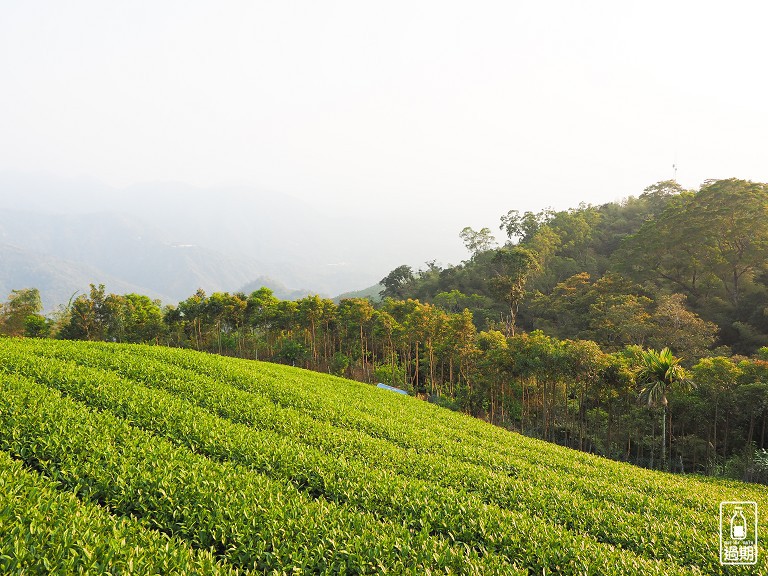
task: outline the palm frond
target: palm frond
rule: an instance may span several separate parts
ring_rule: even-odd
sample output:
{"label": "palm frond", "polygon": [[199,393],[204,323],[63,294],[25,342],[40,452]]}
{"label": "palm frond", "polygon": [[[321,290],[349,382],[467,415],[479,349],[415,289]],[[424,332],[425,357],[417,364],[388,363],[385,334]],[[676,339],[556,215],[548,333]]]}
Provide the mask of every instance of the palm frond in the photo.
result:
{"label": "palm frond", "polygon": [[641,359],[642,365],[636,377],[637,382],[644,385],[640,391],[639,399],[651,406],[661,403],[666,405],[666,395],[671,386],[676,386],[686,387],[690,386],[685,370],[680,364],[681,359],[674,356],[669,348],[665,348],[660,351],[650,349],[641,353]]}
{"label": "palm frond", "polygon": [[658,380],[649,383],[640,390],[640,400],[649,406],[653,406],[663,402],[666,392],[666,384],[663,382]]}

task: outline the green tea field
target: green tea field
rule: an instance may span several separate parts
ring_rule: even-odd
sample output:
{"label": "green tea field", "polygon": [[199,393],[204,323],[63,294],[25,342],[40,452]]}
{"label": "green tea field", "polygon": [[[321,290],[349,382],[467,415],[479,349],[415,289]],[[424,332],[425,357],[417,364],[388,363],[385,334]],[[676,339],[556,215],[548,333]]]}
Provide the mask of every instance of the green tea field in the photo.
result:
{"label": "green tea field", "polygon": [[720,562],[720,501],[757,501],[760,537],[768,533],[768,490],[763,486],[648,471],[531,439],[430,404],[364,384],[294,368],[162,347],[25,339],[0,339],[0,574],[597,574],[768,574],[768,555],[761,549],[756,566],[722,566]]}

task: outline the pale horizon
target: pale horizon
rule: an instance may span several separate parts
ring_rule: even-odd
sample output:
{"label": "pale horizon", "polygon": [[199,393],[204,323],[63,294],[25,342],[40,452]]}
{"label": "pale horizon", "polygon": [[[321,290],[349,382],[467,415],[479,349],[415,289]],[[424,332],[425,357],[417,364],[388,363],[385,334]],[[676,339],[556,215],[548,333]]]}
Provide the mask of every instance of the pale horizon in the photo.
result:
{"label": "pale horizon", "polygon": [[[60,181],[90,181],[101,190],[104,207],[120,201],[121,191],[150,183],[178,183],[206,190],[236,186],[266,194],[287,195],[346,220],[372,222],[371,242],[382,234],[378,223],[389,222],[408,245],[423,247],[427,258],[453,264],[466,254],[457,235],[464,226],[491,228],[501,242],[498,218],[509,210],[566,209],[584,203],[600,204],[638,195],[650,184],[675,177],[686,188],[697,188],[704,180],[734,177],[768,182],[764,135],[767,131],[764,26],[768,11],[763,3],[654,2],[632,5],[607,2],[524,4],[490,2],[468,5],[456,2],[392,3],[322,2],[271,3],[145,2],[125,4],[78,2],[5,3],[0,18],[0,173],[43,174]],[[381,276],[392,262],[413,262],[393,252],[381,260]],[[2,208],[14,207],[14,190],[3,189]]]}

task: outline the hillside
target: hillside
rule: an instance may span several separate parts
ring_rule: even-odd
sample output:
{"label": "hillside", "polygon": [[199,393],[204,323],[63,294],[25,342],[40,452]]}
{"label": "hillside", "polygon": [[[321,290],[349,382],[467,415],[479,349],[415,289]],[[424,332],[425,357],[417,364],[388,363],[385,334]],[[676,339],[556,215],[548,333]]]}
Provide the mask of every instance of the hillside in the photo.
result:
{"label": "hillside", "polygon": [[613,351],[628,345],[667,346],[690,361],[711,354],[733,353],[749,356],[768,343],[768,194],[768,184],[731,178],[705,181],[698,190],[686,190],[676,181],[663,181],[649,186],[638,196],[597,206],[582,203],[568,210],[543,209],[536,213],[511,210],[500,219],[506,242],[498,249],[491,229],[463,229],[461,236],[471,257],[460,265],[444,267],[433,265],[417,272],[404,265],[392,270],[384,279],[385,295],[397,299],[413,298],[443,306],[457,302],[470,309],[479,328],[502,326],[526,331],[541,330],[557,338],[589,339]]}
{"label": "hillside", "polygon": [[333,301],[337,303],[344,299],[358,298],[369,299],[375,303],[381,302],[381,297],[380,293],[384,288],[382,284],[377,284],[360,290],[345,292],[333,298]]}
{"label": "hillside", "polygon": [[168,299],[168,295],[114,277],[91,265],[64,259],[45,253],[14,245],[0,244],[0,294],[7,295],[16,289],[34,287],[40,291],[43,306],[46,311],[52,312],[60,305],[66,305],[73,296],[87,292],[89,284],[98,279],[119,293],[142,293],[154,299]]}
{"label": "hillside", "polygon": [[[469,417],[359,383],[293,368],[161,347],[37,340],[1,339],[0,348],[0,496],[0,572],[227,573],[232,571],[325,573],[596,574],[743,574],[768,571],[764,553],[756,566],[727,570],[719,564],[718,506],[722,500],[755,500],[763,513],[768,505],[765,487],[643,470],[514,434]],[[758,529],[766,529],[765,513]]]}
{"label": "hillside", "polygon": [[286,300],[299,299],[313,293],[310,289],[292,289],[287,287],[282,283],[267,276],[260,276],[242,287],[237,291],[244,294],[250,294],[264,287],[270,289],[276,298]]}

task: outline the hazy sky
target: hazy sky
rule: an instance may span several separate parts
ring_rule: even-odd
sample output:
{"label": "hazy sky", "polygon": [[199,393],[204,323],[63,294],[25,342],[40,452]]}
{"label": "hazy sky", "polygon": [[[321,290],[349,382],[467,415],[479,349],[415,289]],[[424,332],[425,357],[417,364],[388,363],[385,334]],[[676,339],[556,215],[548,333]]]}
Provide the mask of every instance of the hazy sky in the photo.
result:
{"label": "hazy sky", "polygon": [[202,186],[243,185],[314,199],[353,213],[410,213],[428,208],[455,240],[463,225],[498,227],[498,217],[510,209],[566,208],[582,202],[599,203],[641,193],[645,186],[673,176],[672,163],[683,186],[696,187],[705,179],[731,176],[768,182],[768,46],[765,39],[768,5],[764,2],[601,2],[301,1],[158,1],[0,1],[0,170],[43,171],[66,177],[90,177],[116,187],[151,181],[179,181]]}

